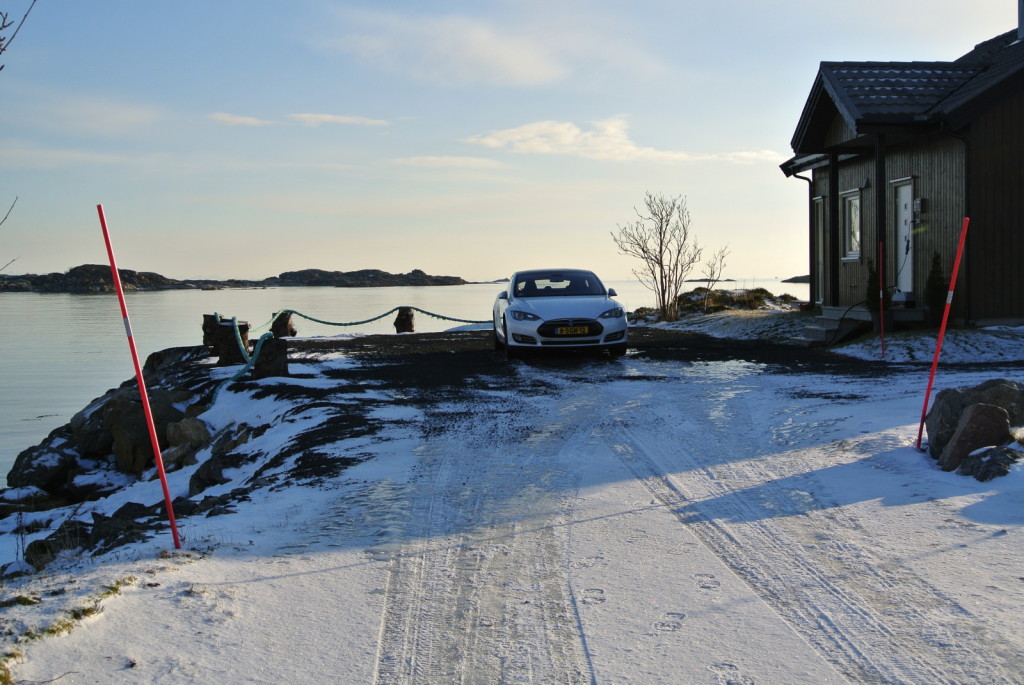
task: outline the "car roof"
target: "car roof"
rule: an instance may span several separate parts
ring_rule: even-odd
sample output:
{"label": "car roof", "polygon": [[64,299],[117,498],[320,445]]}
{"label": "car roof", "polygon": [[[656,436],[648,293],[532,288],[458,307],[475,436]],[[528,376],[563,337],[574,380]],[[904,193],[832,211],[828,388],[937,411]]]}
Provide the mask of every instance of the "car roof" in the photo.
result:
{"label": "car roof", "polygon": [[513,274],[513,280],[520,278],[528,278],[555,274],[562,275],[587,275],[596,277],[595,273],[591,271],[582,269],[574,269],[535,269],[517,272]]}

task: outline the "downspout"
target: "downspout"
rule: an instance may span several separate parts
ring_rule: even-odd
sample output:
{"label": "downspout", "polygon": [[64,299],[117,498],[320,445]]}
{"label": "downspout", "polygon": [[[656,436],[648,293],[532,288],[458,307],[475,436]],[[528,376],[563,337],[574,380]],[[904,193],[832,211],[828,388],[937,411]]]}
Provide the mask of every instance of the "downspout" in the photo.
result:
{"label": "downspout", "polygon": [[[876,241],[878,248],[879,262],[877,266],[880,279],[879,287],[883,293],[888,286],[888,271],[887,264],[880,263],[882,259],[888,260],[888,255],[885,249],[887,228],[887,193],[888,185],[886,181],[886,142],[884,134],[876,134],[875,139],[875,195]],[[884,297],[879,301],[880,312],[884,310]],[[862,245],[862,249],[866,246]]]}
{"label": "downspout", "polygon": [[815,302],[819,300],[819,295],[816,291],[817,287],[817,280],[815,271],[819,267],[816,263],[817,235],[814,224],[814,203],[813,180],[794,172],[793,177],[804,181],[808,183],[808,205],[809,259],[808,263],[810,267],[809,272],[810,276],[809,291],[809,305],[813,306]]}

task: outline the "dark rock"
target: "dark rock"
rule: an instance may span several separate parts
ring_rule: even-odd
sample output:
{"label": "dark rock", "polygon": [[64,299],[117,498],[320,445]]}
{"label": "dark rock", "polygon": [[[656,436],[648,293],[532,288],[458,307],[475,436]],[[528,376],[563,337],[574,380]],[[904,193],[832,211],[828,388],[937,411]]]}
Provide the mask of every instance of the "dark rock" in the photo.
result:
{"label": "dark rock", "polygon": [[958,389],[944,389],[937,393],[932,406],[925,419],[928,438],[928,447],[930,455],[936,459],[940,457],[944,448],[955,432],[960,416],[963,411],[966,392]]}
{"label": "dark rock", "polygon": [[68,424],[74,437],[75,442],[81,455],[86,458],[104,458],[112,453],[113,443],[113,435],[109,428],[104,425],[102,407],[112,396],[120,391],[115,389],[107,392],[104,396],[94,400],[85,408],[74,415]]}
{"label": "dark rock", "polygon": [[33,486],[52,494],[60,493],[68,480],[69,475],[76,465],[80,455],[72,443],[61,441],[59,445],[53,443],[57,441],[45,441],[39,445],[23,450],[16,458],[7,478],[9,486],[17,488]]}
{"label": "dark rock", "polygon": [[[139,394],[127,392],[111,398],[103,408],[103,422],[113,435],[112,449],[118,468],[124,472],[138,475],[154,464],[153,448],[145,415]],[[167,444],[166,425],[184,419],[184,414],[174,406],[179,397],[165,390],[155,389],[148,392],[150,406],[153,416],[158,442],[161,449]]]}
{"label": "dark rock", "polygon": [[157,509],[162,508],[158,505],[153,505],[149,506],[134,502],[127,502],[115,511],[112,517],[119,519],[133,520],[158,515]]}
{"label": "dark rock", "polygon": [[24,559],[39,571],[52,561],[59,552],[86,546],[89,542],[90,532],[90,526],[84,522],[71,519],[61,524],[56,531],[46,538],[29,543],[25,548]]}
{"label": "dark rock", "polygon": [[197,418],[186,417],[179,421],[168,423],[166,429],[167,443],[172,446],[187,445],[196,447],[203,446],[209,443],[212,437],[205,423]]}
{"label": "dark rock", "polygon": [[983,482],[1007,475],[1015,463],[1024,457],[1024,453],[1005,446],[1000,446],[984,450],[980,450],[970,454],[963,460],[957,470],[958,475],[972,476]]}
{"label": "dark rock", "polygon": [[1006,410],[1011,425],[1016,426],[1024,425],[1024,384],[1004,379],[992,379],[972,388],[964,389],[945,389],[937,393],[931,409],[926,418],[926,424],[929,440],[929,452],[933,458],[939,458],[958,427],[961,415],[966,408],[973,404],[982,403],[998,406]]}
{"label": "dark rock", "polygon": [[189,497],[194,496],[211,486],[223,484],[230,481],[222,475],[224,469],[235,468],[254,458],[249,455],[233,452],[236,448],[248,442],[255,432],[254,428],[245,424],[240,424],[234,433],[226,433],[219,435],[211,450],[211,456],[197,468],[190,479],[189,486]]}
{"label": "dark rock", "polygon": [[172,506],[177,517],[182,517],[189,516],[195,513],[198,508],[198,504],[192,500],[184,497],[179,497],[173,500]]}
{"label": "dark rock", "polygon": [[95,549],[100,552],[104,552],[119,546],[148,539],[152,531],[158,528],[160,524],[155,522],[150,524],[142,523],[132,519],[110,516],[110,517],[97,513],[93,513],[93,521],[87,545],[91,549]]}
{"label": "dark rock", "polygon": [[943,450],[939,459],[939,465],[945,472],[957,469],[964,458],[969,454],[980,448],[1005,444],[1011,440],[1009,415],[1006,410],[999,406],[983,403],[976,403],[967,407],[961,415],[955,432]]}

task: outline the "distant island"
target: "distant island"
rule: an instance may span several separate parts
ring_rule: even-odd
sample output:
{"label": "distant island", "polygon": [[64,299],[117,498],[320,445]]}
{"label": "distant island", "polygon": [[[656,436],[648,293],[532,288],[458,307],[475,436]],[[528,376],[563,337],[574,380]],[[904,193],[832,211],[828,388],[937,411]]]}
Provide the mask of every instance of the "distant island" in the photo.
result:
{"label": "distant island", "polygon": [[[374,269],[346,272],[311,269],[287,272],[261,280],[245,280],[171,279],[153,272],[139,272],[127,269],[118,269],[124,289],[137,291],[156,290],[243,288],[320,286],[337,287],[443,286],[467,284],[463,278],[451,276],[433,276],[417,269],[405,274],[394,274]],[[110,267],[105,265],[82,265],[70,269],[65,273],[10,275],[0,274],[0,292],[77,293],[106,293],[114,290]]]}

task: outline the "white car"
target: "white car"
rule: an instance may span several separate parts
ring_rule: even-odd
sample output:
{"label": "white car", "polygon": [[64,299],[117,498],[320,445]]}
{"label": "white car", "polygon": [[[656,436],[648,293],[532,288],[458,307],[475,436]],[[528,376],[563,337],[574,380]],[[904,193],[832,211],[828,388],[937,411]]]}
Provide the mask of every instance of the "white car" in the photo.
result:
{"label": "white car", "polygon": [[559,348],[605,348],[614,357],[625,353],[627,345],[627,322],[624,307],[613,299],[615,291],[605,287],[593,272],[576,269],[542,269],[516,272],[512,275],[505,290],[499,293],[493,307],[494,336],[495,348],[513,356],[520,351]]}

